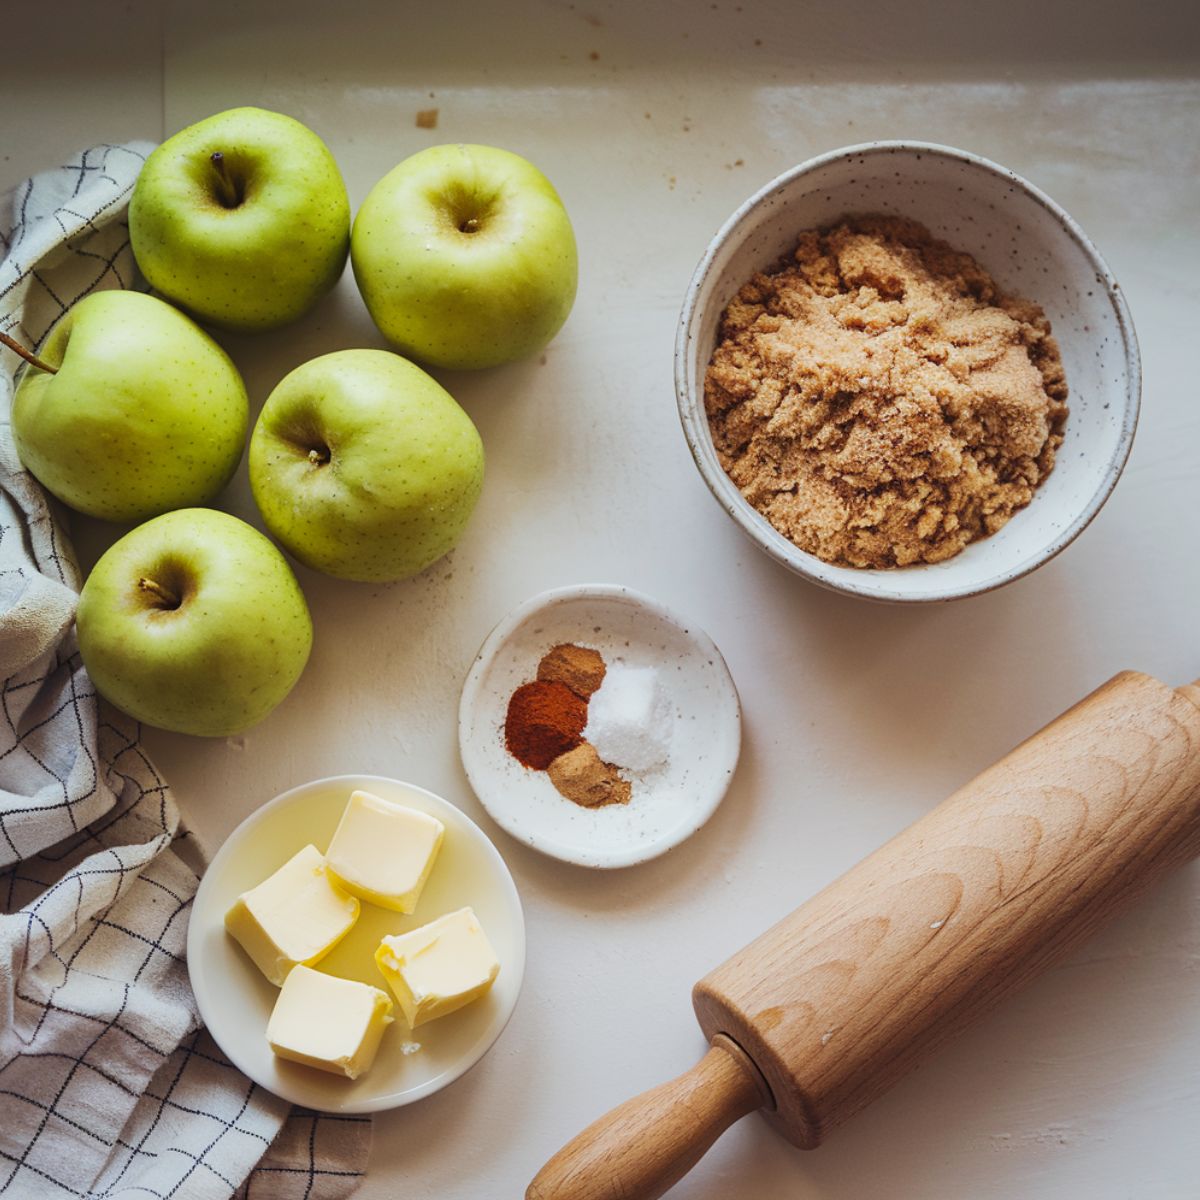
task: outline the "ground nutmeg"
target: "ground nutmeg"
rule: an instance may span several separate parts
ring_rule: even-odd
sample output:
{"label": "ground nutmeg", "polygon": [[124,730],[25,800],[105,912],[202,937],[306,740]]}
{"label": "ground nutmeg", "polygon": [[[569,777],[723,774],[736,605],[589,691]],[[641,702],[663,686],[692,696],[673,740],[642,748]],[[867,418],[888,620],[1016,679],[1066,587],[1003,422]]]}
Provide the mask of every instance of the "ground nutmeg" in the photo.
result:
{"label": "ground nutmeg", "polygon": [[587,720],[587,702],[561,681],[540,679],[522,685],[513,692],[508,705],[504,729],[506,747],[525,767],[544,771],[555,759],[578,746]]}
{"label": "ground nutmeg", "polygon": [[556,680],[565,684],[580,697],[587,701],[601,685],[607,672],[603,657],[595,649],[570,643],[563,643],[554,646],[543,656],[538,665],[537,676],[538,680]]}

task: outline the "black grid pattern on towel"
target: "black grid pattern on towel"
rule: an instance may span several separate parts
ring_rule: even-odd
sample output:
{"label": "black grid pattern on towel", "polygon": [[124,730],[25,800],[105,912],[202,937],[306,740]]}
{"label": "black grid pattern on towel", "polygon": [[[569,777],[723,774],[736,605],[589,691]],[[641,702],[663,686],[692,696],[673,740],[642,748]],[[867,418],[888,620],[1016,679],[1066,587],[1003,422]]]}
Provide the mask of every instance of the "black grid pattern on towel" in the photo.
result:
{"label": "black grid pattern on towel", "polygon": [[[186,925],[201,863],[195,841],[182,830],[171,792],[142,748],[137,725],[99,700],[86,675],[68,622],[58,638],[0,683],[0,1192],[4,1200],[63,1197],[178,1200],[343,1200],[360,1181],[369,1149],[371,1120],[294,1111],[253,1084],[230,1064],[198,1022],[184,963]],[[96,289],[136,285],[124,210],[148,145],[104,145],[23,184],[13,196],[11,222],[0,211],[0,330],[37,347],[72,304]],[[79,587],[72,551],[42,490],[18,465],[7,425],[0,425],[0,614],[37,575],[73,592]],[[9,406],[17,358],[4,350],[0,397]]]}

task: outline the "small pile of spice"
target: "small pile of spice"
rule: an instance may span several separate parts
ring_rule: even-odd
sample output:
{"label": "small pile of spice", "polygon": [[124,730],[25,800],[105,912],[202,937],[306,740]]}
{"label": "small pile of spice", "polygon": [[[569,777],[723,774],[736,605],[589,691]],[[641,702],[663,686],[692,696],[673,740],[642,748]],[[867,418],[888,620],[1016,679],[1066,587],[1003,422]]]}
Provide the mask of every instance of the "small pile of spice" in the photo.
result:
{"label": "small pile of spice", "polygon": [[616,767],[603,761],[593,745],[585,741],[557,758],[549,765],[547,772],[556,789],[566,798],[585,807],[598,807],[614,803],[628,803],[632,793],[631,783],[621,777]]}
{"label": "small pile of spice", "polygon": [[565,685],[586,702],[601,685],[605,678],[607,670],[603,657],[594,649],[573,644],[560,644],[548,651],[539,662],[537,674],[538,681],[556,681]]}
{"label": "small pile of spice", "polygon": [[609,670],[603,686],[589,704],[583,737],[592,744],[602,758],[619,763],[629,772],[650,772],[666,763],[671,722],[670,703],[655,670],[650,667],[635,667],[615,662]]}
{"label": "small pile of spice", "polygon": [[527,768],[546,771],[555,788],[567,799],[587,808],[629,803],[633,790],[627,774],[657,769],[666,759],[670,728],[670,705],[653,668],[633,668],[621,663],[606,664],[601,654],[593,648],[566,643],[554,646],[539,661],[536,679],[517,688],[509,700],[503,731],[508,751]]}
{"label": "small pile of spice", "polygon": [[565,684],[556,680],[539,680],[521,685],[510,698],[505,728],[506,744],[510,752],[527,767],[545,771],[556,758],[580,745],[587,717],[587,702]]}

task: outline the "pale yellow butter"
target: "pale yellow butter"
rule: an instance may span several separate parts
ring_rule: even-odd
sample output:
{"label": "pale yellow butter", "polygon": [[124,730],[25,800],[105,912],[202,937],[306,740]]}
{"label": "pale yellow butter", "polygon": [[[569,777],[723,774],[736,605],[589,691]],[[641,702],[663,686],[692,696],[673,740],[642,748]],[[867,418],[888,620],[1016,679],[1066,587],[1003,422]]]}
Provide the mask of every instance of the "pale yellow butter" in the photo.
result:
{"label": "pale yellow butter", "polygon": [[376,963],[394,994],[411,1029],[452,1012],[484,995],[491,987],[500,970],[499,961],[473,910],[467,907],[448,914],[405,934],[384,937],[376,953]]}
{"label": "pale yellow butter", "polygon": [[361,908],[358,900],[340,887],[327,871],[324,858],[313,845],[308,845],[259,885],[242,894],[225,915],[225,927],[271,982],[279,986],[297,964],[311,965],[321,959],[353,927]]}
{"label": "pale yellow butter", "polygon": [[284,982],[268,1024],[267,1037],[274,1053],[282,1058],[354,1079],[372,1066],[383,1032],[392,1021],[392,1002],[382,990],[360,982],[332,976],[301,965],[291,971]]}
{"label": "pale yellow butter", "polygon": [[406,914],[413,912],[441,846],[445,828],[439,820],[418,810],[358,790],[353,792],[326,854],[328,867],[345,889],[363,900]]}

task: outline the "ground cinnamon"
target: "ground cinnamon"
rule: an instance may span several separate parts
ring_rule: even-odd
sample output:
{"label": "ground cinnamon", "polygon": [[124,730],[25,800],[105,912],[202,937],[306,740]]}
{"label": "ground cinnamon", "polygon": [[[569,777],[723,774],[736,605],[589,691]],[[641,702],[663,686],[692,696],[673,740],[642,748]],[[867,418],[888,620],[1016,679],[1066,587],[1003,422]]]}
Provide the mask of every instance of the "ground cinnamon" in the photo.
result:
{"label": "ground cinnamon", "polygon": [[587,717],[587,702],[559,680],[537,680],[518,687],[511,697],[508,705],[505,724],[505,742],[508,749],[524,766],[543,771],[557,758],[580,744]]}

